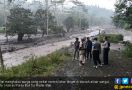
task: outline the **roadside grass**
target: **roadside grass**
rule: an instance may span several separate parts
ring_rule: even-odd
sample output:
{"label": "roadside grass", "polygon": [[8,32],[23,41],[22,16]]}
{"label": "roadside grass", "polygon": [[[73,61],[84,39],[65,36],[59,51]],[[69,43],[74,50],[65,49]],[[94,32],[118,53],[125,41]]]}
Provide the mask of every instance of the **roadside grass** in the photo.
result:
{"label": "roadside grass", "polygon": [[68,60],[69,57],[71,57],[71,55],[68,51],[68,50],[63,48],[63,49],[57,51],[53,53],[46,56],[44,56],[37,58],[39,57],[34,57],[34,56],[29,60],[22,64],[14,67],[12,67],[9,69],[7,69],[0,73],[0,77],[4,77],[8,78],[15,77],[27,77],[34,76],[32,77],[37,76],[50,76],[59,65],[63,63],[62,62],[65,60]]}
{"label": "roadside grass", "polygon": [[124,51],[123,49],[123,54],[125,57],[132,58],[132,43],[130,43],[126,45]]}
{"label": "roadside grass", "polygon": [[106,36],[107,36],[110,42],[113,43],[118,43],[119,41],[123,41],[123,35],[119,34],[115,35],[117,34],[107,34],[105,35],[101,35],[99,36],[98,34],[99,41],[101,42],[105,41],[102,39]]}

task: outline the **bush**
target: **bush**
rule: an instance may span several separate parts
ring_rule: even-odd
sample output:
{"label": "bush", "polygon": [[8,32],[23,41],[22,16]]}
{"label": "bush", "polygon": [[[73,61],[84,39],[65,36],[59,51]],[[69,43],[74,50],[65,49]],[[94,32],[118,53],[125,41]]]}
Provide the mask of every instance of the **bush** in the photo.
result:
{"label": "bush", "polygon": [[123,52],[124,55],[129,58],[132,58],[132,44],[128,43],[130,44],[126,44],[128,45],[126,46],[124,51]]}
{"label": "bush", "polygon": [[5,33],[4,27],[0,27],[0,33]]}
{"label": "bush", "polygon": [[65,32],[62,26],[52,26],[50,32],[51,33],[56,34],[65,33]]}
{"label": "bush", "polygon": [[119,41],[123,41],[123,35],[119,34],[118,35],[114,34],[108,34],[106,35],[102,35],[98,36],[99,38],[100,43],[101,42],[105,41],[103,39],[105,36],[108,37],[109,41],[112,43],[118,43]]}

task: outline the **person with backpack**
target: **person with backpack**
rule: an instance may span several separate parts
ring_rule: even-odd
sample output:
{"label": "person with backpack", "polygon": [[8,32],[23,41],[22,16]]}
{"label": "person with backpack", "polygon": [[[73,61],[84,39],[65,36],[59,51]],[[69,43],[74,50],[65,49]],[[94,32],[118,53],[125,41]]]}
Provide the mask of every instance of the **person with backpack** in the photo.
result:
{"label": "person with backpack", "polygon": [[76,38],[76,41],[74,43],[74,59],[73,60],[77,59],[76,58],[76,55],[78,60],[79,58],[79,49],[80,45],[79,38]]}
{"label": "person with backpack", "polygon": [[108,59],[109,55],[110,47],[110,42],[109,42],[107,37],[104,38],[103,49],[103,59],[104,65],[108,65],[109,63],[108,64],[109,59],[108,61],[109,57]]}
{"label": "person with backpack", "polygon": [[90,55],[90,61],[92,58],[92,52],[91,54],[92,48],[92,42],[89,37],[87,37],[86,48],[86,53],[87,61]]}
{"label": "person with backpack", "polygon": [[80,55],[79,62],[79,66],[80,66],[84,65],[85,61],[85,50],[86,52],[85,47],[85,39],[83,39],[85,38],[81,39],[81,44],[79,50],[79,57]]}

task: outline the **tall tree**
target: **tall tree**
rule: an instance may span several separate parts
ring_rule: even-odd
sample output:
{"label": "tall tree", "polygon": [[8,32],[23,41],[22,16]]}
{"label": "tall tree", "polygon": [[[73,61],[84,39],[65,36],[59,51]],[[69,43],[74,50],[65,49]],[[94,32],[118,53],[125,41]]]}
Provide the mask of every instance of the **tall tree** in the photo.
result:
{"label": "tall tree", "polygon": [[14,7],[16,8],[12,8],[10,11],[10,16],[7,17],[7,33],[13,35],[13,34],[17,34],[18,36],[18,41],[22,41],[24,34],[31,34],[36,33],[36,27],[33,25],[35,25],[34,20],[33,14],[32,14],[31,10],[18,7]]}
{"label": "tall tree", "polygon": [[[47,17],[46,13],[47,15],[46,10],[40,9],[38,9],[35,15],[35,21],[37,26],[41,28],[42,32],[42,36],[45,36],[43,35],[47,33],[46,26],[47,28]],[[48,28],[50,28],[54,25],[56,24],[55,18],[49,11],[48,14]]]}
{"label": "tall tree", "polygon": [[87,19],[82,19],[81,22],[81,27],[83,30],[89,28],[89,24]]}
{"label": "tall tree", "polygon": [[116,4],[115,5],[115,13],[113,19],[114,24],[117,26],[122,26],[127,29],[132,29],[132,1],[130,0],[117,0]]}
{"label": "tall tree", "polygon": [[68,17],[64,20],[64,24],[66,27],[68,33],[72,27],[73,29],[74,25],[74,21],[72,17]]}

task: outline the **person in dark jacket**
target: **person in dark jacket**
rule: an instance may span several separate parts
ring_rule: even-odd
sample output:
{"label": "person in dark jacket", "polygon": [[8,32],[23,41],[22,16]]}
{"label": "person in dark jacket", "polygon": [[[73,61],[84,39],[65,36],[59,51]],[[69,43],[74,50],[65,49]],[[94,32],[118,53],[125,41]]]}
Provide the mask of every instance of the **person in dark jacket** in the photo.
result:
{"label": "person in dark jacket", "polygon": [[76,55],[78,60],[79,58],[79,51],[80,45],[79,38],[76,38],[76,41],[74,43],[74,61],[76,59]]}
{"label": "person in dark jacket", "polygon": [[87,57],[86,54],[87,56],[86,47],[87,38],[85,37],[83,38],[84,42],[82,43],[84,43],[85,55],[84,53],[85,57],[84,55],[86,61]]}
{"label": "person in dark jacket", "polygon": [[91,54],[92,48],[92,42],[88,36],[87,38],[86,47],[86,51],[87,61],[90,55],[90,59],[92,59],[92,52]]}
{"label": "person in dark jacket", "polygon": [[101,45],[97,40],[97,38],[94,38],[93,47],[92,48],[92,52],[94,64],[95,66],[93,67],[97,68],[98,67],[97,64],[98,62],[100,67],[101,66],[102,66],[100,59],[101,49]]}
{"label": "person in dark jacket", "polygon": [[104,38],[103,49],[103,59],[104,65],[108,65],[108,59],[110,47],[110,42],[109,42],[107,37]]}

